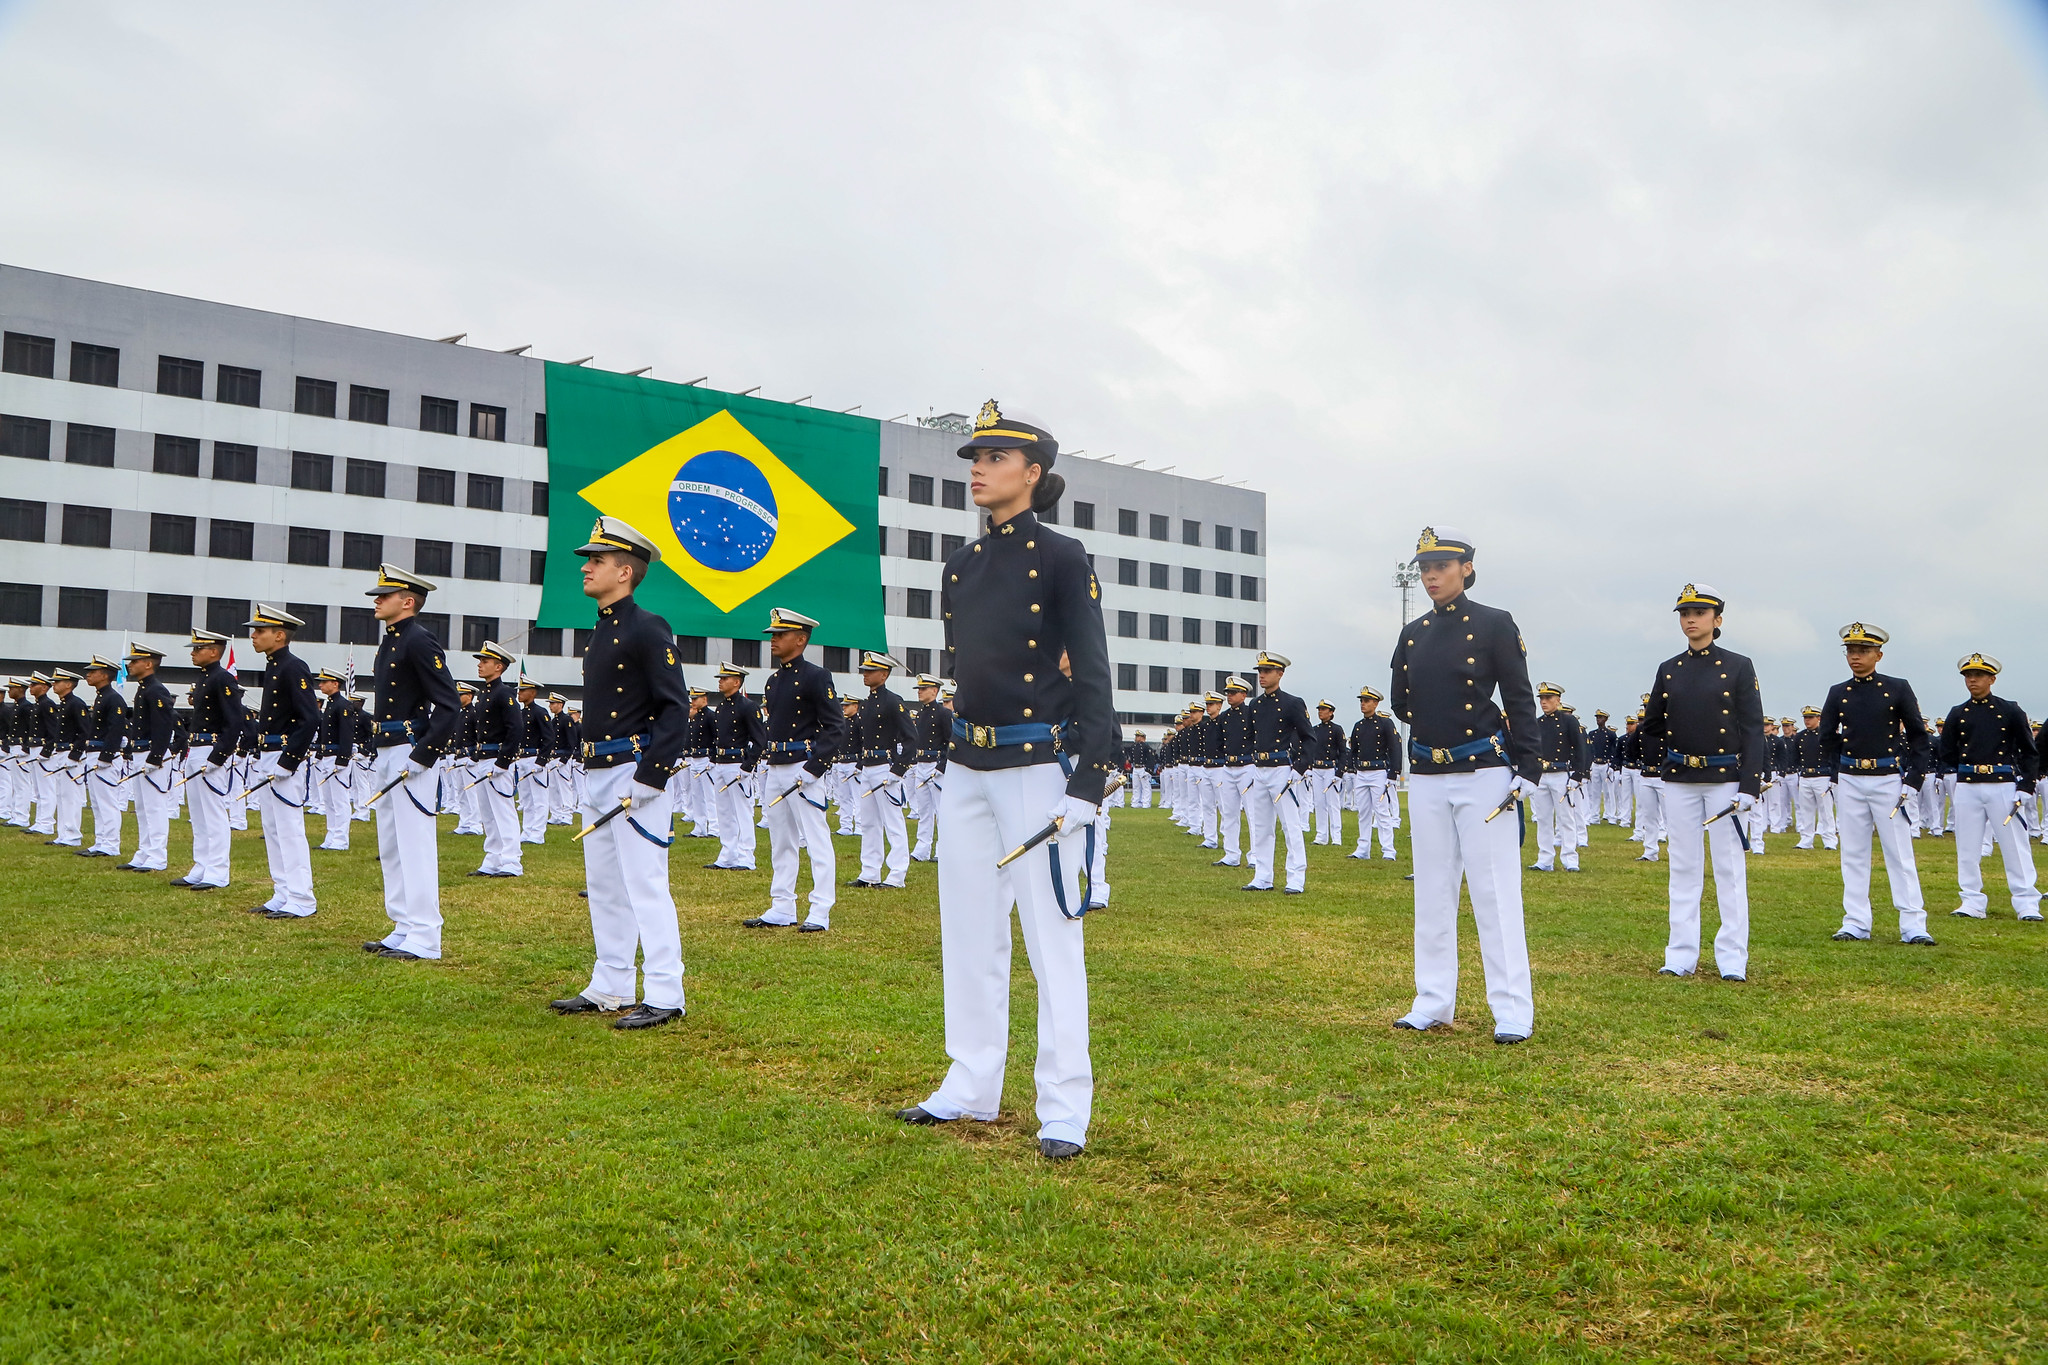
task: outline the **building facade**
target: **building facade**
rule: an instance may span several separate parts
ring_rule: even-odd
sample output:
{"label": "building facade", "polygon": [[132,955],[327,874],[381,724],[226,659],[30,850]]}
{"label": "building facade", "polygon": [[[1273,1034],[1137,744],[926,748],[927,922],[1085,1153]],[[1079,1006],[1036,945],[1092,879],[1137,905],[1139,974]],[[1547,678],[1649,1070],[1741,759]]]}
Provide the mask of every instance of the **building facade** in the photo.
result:
{"label": "building facade", "polygon": [[[537,628],[549,504],[544,363],[527,356],[328,323],[0,265],[0,669],[13,674],[113,653],[137,637],[174,651],[194,625],[238,635],[254,601],[277,602],[308,621],[296,650],[317,666],[368,671],[378,634],[361,585],[381,561],[396,562],[440,583],[428,622],[450,649],[469,650],[492,638],[520,653],[526,673],[573,696],[580,687],[580,632]],[[1069,490],[1055,517],[1095,558],[1117,671],[1117,705],[1130,725],[1155,724],[1264,645],[1264,494],[1071,456],[1059,462]],[[937,570],[950,546],[977,533],[955,419],[882,423],[881,532],[888,647],[912,671],[945,670]],[[685,665],[762,661],[761,640],[680,640]],[[822,662],[844,675],[844,650],[821,650]]]}

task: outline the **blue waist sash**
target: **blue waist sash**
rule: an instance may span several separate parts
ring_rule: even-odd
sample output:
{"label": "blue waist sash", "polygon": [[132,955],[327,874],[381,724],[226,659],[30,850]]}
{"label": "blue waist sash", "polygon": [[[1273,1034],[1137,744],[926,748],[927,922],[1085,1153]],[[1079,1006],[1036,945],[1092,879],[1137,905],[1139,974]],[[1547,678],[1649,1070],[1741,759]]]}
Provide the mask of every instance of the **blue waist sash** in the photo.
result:
{"label": "blue waist sash", "polygon": [[1740,762],[1740,754],[1702,755],[1688,755],[1674,749],[1667,749],[1666,762],[1667,766],[1695,769],[1721,769],[1737,767]]}
{"label": "blue waist sash", "polygon": [[651,737],[644,735],[590,742],[582,744],[582,753],[585,760],[600,757],[609,757],[626,753],[639,754]]}
{"label": "blue waist sash", "polygon": [[998,726],[987,726],[971,724],[957,716],[953,720],[953,736],[956,741],[964,740],[976,748],[993,748],[1008,747],[1030,743],[1044,743],[1054,740],[1058,734],[1057,728],[1049,724],[1033,722]]}
{"label": "blue waist sash", "polygon": [[1426,762],[1451,763],[1477,756],[1490,750],[1498,753],[1505,759],[1504,735],[1498,734],[1487,738],[1448,748],[1433,748],[1410,738],[1410,753],[1413,760]]}
{"label": "blue waist sash", "polygon": [[1889,773],[1898,771],[1901,761],[1895,756],[1885,756],[1877,758],[1853,758],[1847,755],[1841,755],[1838,760],[1841,770],[1849,772],[1866,772]]}

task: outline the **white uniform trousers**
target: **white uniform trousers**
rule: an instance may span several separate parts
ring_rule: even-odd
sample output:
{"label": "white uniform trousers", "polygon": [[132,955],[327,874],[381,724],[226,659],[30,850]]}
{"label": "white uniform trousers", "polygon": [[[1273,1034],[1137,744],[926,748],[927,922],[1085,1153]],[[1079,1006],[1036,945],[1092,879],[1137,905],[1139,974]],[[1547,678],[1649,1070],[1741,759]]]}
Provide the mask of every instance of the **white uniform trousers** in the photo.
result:
{"label": "white uniform trousers", "polygon": [[31,832],[54,835],[56,825],[57,781],[56,770],[59,759],[43,757],[30,757],[28,769],[33,789],[34,812]]}
{"label": "white uniform trousers", "polygon": [[83,813],[87,797],[84,781],[84,763],[65,757],[53,759],[56,818],[54,834],[57,845],[65,847],[76,847],[82,844]]}
{"label": "white uniform trousers", "polygon": [[1591,841],[1589,833],[1593,807],[1597,798],[1594,792],[1593,780],[1590,776],[1585,782],[1574,782],[1568,781],[1563,813],[1570,819],[1570,830],[1577,847],[1587,847]]}
{"label": "white uniform trousers", "polygon": [[708,759],[697,759],[691,765],[691,784],[694,796],[692,837],[722,837],[723,829],[719,820],[720,807],[717,797],[717,784],[713,777],[713,766]]}
{"label": "white uniform trousers", "polygon": [[1503,818],[1487,823],[1484,818],[1508,795],[1513,776],[1506,767],[1488,767],[1467,773],[1411,775],[1408,784],[1414,873],[1416,998],[1410,1018],[1449,1024],[1454,1021],[1458,976],[1457,921],[1461,880],[1470,890],[1489,1006],[1497,1032],[1527,1036],[1533,1032],[1533,994],[1523,918],[1519,837],[1515,821]]}
{"label": "white uniform trousers", "polygon": [[265,907],[305,918],[317,911],[303,806],[312,786],[311,764],[302,762],[295,774],[282,774],[277,752],[265,753],[252,768],[252,779],[258,783],[278,774],[255,794],[273,889]]}
{"label": "white uniform trousers", "polygon": [[1894,906],[1898,910],[1901,941],[1926,933],[1926,915],[1906,810],[1898,809],[1903,786],[1900,775],[1844,774],[1839,778],[1837,792],[1844,914],[1842,929],[1866,940],[1872,934],[1873,912],[1870,895],[1871,867],[1871,840],[1874,832],[1880,843]]}
{"label": "white uniform trousers", "polygon": [[1940,774],[1929,774],[1923,781],[1919,795],[1919,821],[1928,833],[1938,835],[1946,828],[1945,818],[1946,790]]}
{"label": "white uniform trousers", "polygon": [[907,815],[918,823],[912,853],[913,860],[928,861],[932,857],[936,831],[936,818],[942,781],[936,762],[923,762],[913,765],[908,775]]}
{"label": "white uniform trousers", "polygon": [[855,783],[858,768],[853,763],[835,763],[828,772],[830,800],[837,805],[838,833],[847,837],[859,833],[858,816],[859,795]]}
{"label": "white uniform trousers", "polygon": [[825,783],[816,784],[808,793],[794,790],[805,765],[798,763],[763,765],[760,794],[770,834],[771,876],[771,905],[762,918],[773,924],[796,923],[796,892],[800,858],[808,854],[812,876],[808,921],[828,927],[836,895],[836,855],[824,805]]}
{"label": "white uniform trousers", "polygon": [[[398,785],[374,805],[386,913],[395,926],[383,941],[387,947],[400,948],[429,960],[441,957],[442,916],[440,908],[437,839],[438,772],[431,769]],[[374,761],[372,795],[402,774],[412,747],[402,743],[378,750]]]}
{"label": "white uniform trousers", "polygon": [[1107,849],[1111,820],[1111,806],[1105,800],[1094,823],[1093,854],[1089,869],[1087,896],[1088,909],[1105,909],[1109,902],[1111,889],[1107,874]]}
{"label": "white uniform trousers", "polygon": [[1537,847],[1535,868],[1547,871],[1555,869],[1559,847],[1563,849],[1563,863],[1566,868],[1576,870],[1578,866],[1578,846],[1567,807],[1569,775],[1563,772],[1545,772],[1529,799],[1534,818]]}
{"label": "white uniform trousers", "polygon": [[1332,768],[1315,768],[1307,775],[1314,823],[1314,841],[1318,844],[1338,844],[1342,838],[1342,791],[1344,775]]}
{"label": "white uniform trousers", "polygon": [[[860,768],[856,780],[861,848],[860,879],[881,882],[892,887],[904,886],[909,863],[910,845],[905,823],[905,785],[885,763]],[[887,876],[883,876],[886,850]]]}
{"label": "white uniform trousers", "polygon": [[351,826],[355,811],[354,779],[356,775],[355,765],[348,759],[323,758],[319,760],[316,782],[321,787],[326,824],[321,848],[346,851],[349,847]]}
{"label": "white uniform trousers", "polygon": [[1349,777],[1359,813],[1358,834],[1354,853],[1364,855],[1371,854],[1374,831],[1378,830],[1383,859],[1395,858],[1393,807],[1398,799],[1385,770],[1352,772]]}
{"label": "white uniform trousers", "polygon": [[1653,859],[1657,856],[1659,844],[1668,837],[1669,829],[1665,805],[1666,785],[1662,778],[1638,770],[1635,780],[1637,818],[1634,832],[1644,845],[1645,852]]}
{"label": "white uniform trousers", "polygon": [[245,832],[248,828],[248,803],[246,792],[251,780],[249,776],[251,765],[247,756],[238,756],[227,764],[227,795],[225,805],[229,830]]}
{"label": "white uniform trousers", "polygon": [[1151,809],[1153,794],[1153,782],[1150,770],[1140,767],[1134,767],[1131,776],[1131,806],[1135,809]]}
{"label": "white uniform trousers", "polygon": [[[632,808],[582,839],[595,958],[590,984],[582,994],[601,1005],[617,1008],[641,999],[651,1008],[685,1008],[678,914],[670,891],[669,866],[673,801],[665,786],[660,796],[643,803],[636,795]],[[591,768],[586,775],[585,825],[591,824],[631,794],[637,764],[630,759],[610,768]],[[645,995],[636,994],[636,957]]]}
{"label": "white uniform trousers", "polygon": [[168,762],[160,768],[145,767],[128,785],[134,788],[138,835],[137,850],[128,865],[151,871],[167,870],[168,831],[174,799],[169,792],[180,776],[175,763]]}
{"label": "white uniform trousers", "polygon": [[1959,782],[1953,793],[1955,842],[1962,914],[1983,919],[1989,910],[1980,867],[1985,841],[1995,841],[2002,855],[2010,897],[2017,917],[2024,919],[2039,918],[2040,894],[2036,887],[2035,868],[2021,815],[2005,820],[2018,797],[2014,782]]}
{"label": "white uniform trousers", "polygon": [[1732,815],[1703,828],[1706,819],[1727,808],[1737,798],[1736,782],[1686,783],[1665,781],[1663,797],[1669,832],[1669,934],[1663,966],[1682,975],[1691,975],[1698,967],[1701,951],[1701,908],[1705,868],[1704,851],[1710,844],[1720,925],[1714,944],[1716,965],[1723,975],[1747,975],[1749,918],[1746,889],[1746,863]]}
{"label": "white uniform trousers", "polygon": [[1037,985],[1038,1047],[1034,1071],[1039,1138],[1085,1143],[1093,1090],[1082,921],[1061,913],[1062,898],[1070,914],[1081,914],[1079,881],[1085,837],[1046,842],[1000,871],[996,861],[1044,826],[1065,792],[1066,778],[1054,762],[985,772],[953,763],[941,801],[939,880],[946,1050],[952,1064],[942,1084],[921,1106],[937,1118],[991,1120],[998,1116],[1007,1061],[1013,905]]}
{"label": "white uniform trousers", "polygon": [[1613,795],[1610,805],[1610,819],[1613,824],[1632,826],[1634,822],[1635,792],[1633,770],[1625,769],[1609,769],[1609,786]]}
{"label": "white uniform trousers", "polygon": [[83,769],[84,788],[93,814],[95,836],[91,848],[97,852],[117,857],[121,849],[123,818],[127,795],[126,786],[122,784],[125,762],[99,763],[88,760]]}
{"label": "white uniform trousers", "polygon": [[23,773],[19,752],[14,746],[0,742],[0,823],[26,823],[19,814],[21,781]]}
{"label": "white uniform trousers", "polygon": [[[1202,767],[1193,769],[1190,774],[1192,814],[1189,830],[1198,837],[1205,848],[1218,847],[1222,805],[1226,792],[1226,769]],[[1232,835],[1235,844],[1235,828],[1233,824]]]}
{"label": "white uniform trousers", "polygon": [[521,843],[519,818],[514,805],[517,760],[509,768],[500,768],[494,759],[486,758],[473,764],[463,781],[477,783],[470,792],[477,801],[477,814],[483,837],[483,856],[478,871],[491,874],[506,873],[523,874],[523,851]]}
{"label": "white uniform trousers", "polygon": [[1780,776],[1765,795],[1766,806],[1770,813],[1769,826],[1771,832],[1784,833],[1793,827],[1793,808],[1796,777]]}
{"label": "white uniform trousers", "polygon": [[1252,887],[1272,887],[1276,822],[1285,839],[1285,886],[1297,891],[1305,887],[1306,859],[1303,834],[1307,821],[1308,799],[1305,780],[1285,765],[1252,768],[1246,808],[1251,834]]}
{"label": "white uniform trousers", "polygon": [[573,771],[577,765],[567,760],[556,761],[551,770],[547,822],[554,825],[568,825],[573,823],[576,810],[581,799]]}
{"label": "white uniform trousers", "polygon": [[552,787],[552,774],[537,758],[521,757],[514,765],[519,777],[515,791],[519,806],[520,842],[537,845],[543,844],[546,836],[549,797]]}
{"label": "white uniform trousers", "polygon": [[710,768],[710,775],[716,807],[716,822],[721,843],[715,865],[752,871],[756,866],[756,830],[752,815],[752,785],[757,779],[745,771],[739,763],[717,763]]}
{"label": "white uniform trousers", "polygon": [[194,746],[185,763],[187,779],[183,788],[192,831],[193,865],[184,880],[217,887],[228,885],[230,878],[230,839],[227,804],[232,779],[228,767],[212,772],[205,771],[205,760],[212,747]]}
{"label": "white uniform trousers", "polygon": [[1202,826],[1205,847],[1220,847],[1227,865],[1237,866],[1242,862],[1241,831],[1254,769],[1247,765],[1234,765],[1224,767],[1203,769],[1210,799],[1205,814],[1210,817]]}
{"label": "white uniform trousers", "polygon": [[473,786],[488,768],[495,768],[495,759],[487,758],[474,761],[445,759],[438,765],[443,781],[443,810],[453,807],[458,821],[453,833],[463,835],[481,834],[484,830],[482,807],[484,788],[480,785]]}
{"label": "white uniform trousers", "polygon": [[1837,847],[1837,829],[1830,781],[1825,777],[1799,776],[1797,780],[1797,810],[1798,848],[1811,849],[1817,835],[1827,849]]}

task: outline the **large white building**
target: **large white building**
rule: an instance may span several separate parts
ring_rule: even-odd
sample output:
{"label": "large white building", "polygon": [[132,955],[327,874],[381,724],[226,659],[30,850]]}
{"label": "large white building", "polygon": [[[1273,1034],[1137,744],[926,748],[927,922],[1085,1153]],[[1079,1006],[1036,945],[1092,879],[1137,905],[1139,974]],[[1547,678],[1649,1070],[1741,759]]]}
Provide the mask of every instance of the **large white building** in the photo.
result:
{"label": "large white building", "polygon": [[[396,562],[442,584],[428,622],[452,650],[495,638],[521,653],[527,673],[572,696],[580,688],[579,632],[536,629],[549,503],[544,368],[540,359],[0,266],[0,672],[76,664],[139,637],[174,652],[193,625],[237,634],[254,601],[275,601],[308,620],[297,650],[315,665],[368,671],[377,636],[362,586],[381,561]],[[1265,637],[1265,497],[1260,492],[1072,456],[1059,462],[1069,493],[1055,516],[1095,557],[1117,676],[1117,704],[1128,725],[1158,725],[1186,698],[1245,668]],[[936,569],[952,544],[976,534],[953,420],[881,424],[881,533],[888,646],[913,671],[945,669]],[[680,640],[686,665],[761,661],[761,638]],[[822,662],[844,674],[845,650],[822,649]]]}

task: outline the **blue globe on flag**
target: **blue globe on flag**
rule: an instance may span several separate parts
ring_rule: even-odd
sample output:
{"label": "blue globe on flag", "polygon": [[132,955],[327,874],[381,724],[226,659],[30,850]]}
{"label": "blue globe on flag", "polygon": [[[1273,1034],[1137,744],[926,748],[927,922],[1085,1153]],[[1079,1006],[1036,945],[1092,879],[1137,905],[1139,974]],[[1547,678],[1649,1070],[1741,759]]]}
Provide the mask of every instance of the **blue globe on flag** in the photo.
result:
{"label": "blue globe on flag", "polygon": [[714,450],[695,455],[680,468],[669,486],[668,511],[679,544],[695,560],[709,569],[738,573],[759,564],[773,545],[778,527],[776,499],[766,477],[753,463],[730,451]]}

